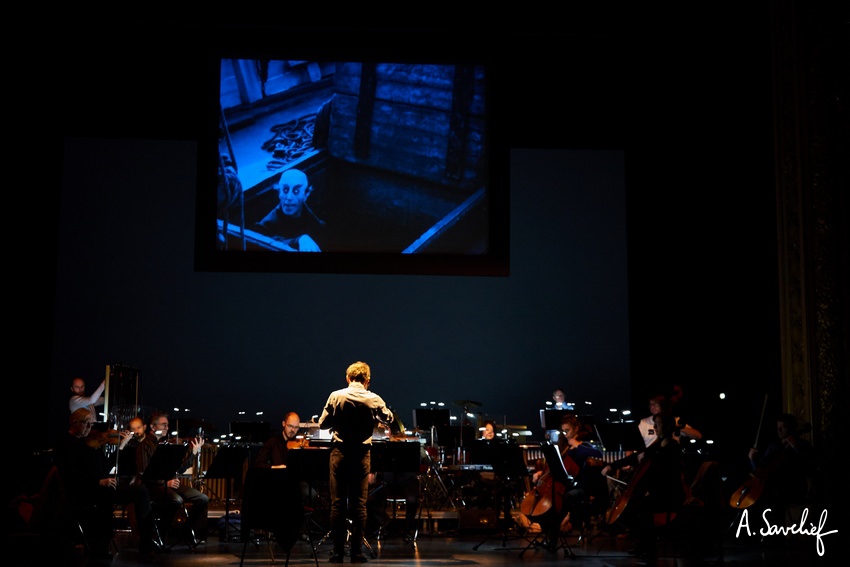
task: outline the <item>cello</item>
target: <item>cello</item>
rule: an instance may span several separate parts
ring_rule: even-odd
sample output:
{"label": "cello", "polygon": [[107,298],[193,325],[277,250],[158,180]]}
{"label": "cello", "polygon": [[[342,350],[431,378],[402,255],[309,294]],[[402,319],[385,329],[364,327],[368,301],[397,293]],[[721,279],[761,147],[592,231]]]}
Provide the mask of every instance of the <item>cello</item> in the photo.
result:
{"label": "cello", "polygon": [[[780,438],[779,450],[772,453],[765,452],[762,462],[751,472],[749,476],[731,496],[729,502],[730,506],[737,509],[748,508],[757,502],[761,497],[772,477],[783,474],[779,472],[787,465],[791,465],[791,461],[798,460],[792,454],[799,450],[800,439],[794,444],[789,444],[789,438],[811,432],[811,425],[807,424],[799,428],[795,427],[783,437]],[[758,433],[754,449],[758,443]],[[788,489],[792,487],[783,487],[782,490]]]}
{"label": "cello", "polygon": [[[767,471],[761,468],[759,468],[749,476],[730,497],[729,503],[732,508],[747,508],[751,506],[756,502],[763,492]],[[768,397],[766,393],[764,400],[761,414],[753,448],[757,448]],[[776,462],[782,459],[775,459]]]}
{"label": "cello", "polygon": [[[606,521],[609,525],[617,521],[632,500],[640,500],[648,496],[665,509],[664,515],[666,520],[655,520],[656,525],[662,525],[675,517],[675,508],[690,497],[690,488],[684,481],[681,463],[681,449],[674,436],[673,417],[660,415],[655,416],[655,424],[658,434],[655,440],[638,455],[639,462],[628,484],[607,514]],[[647,482],[650,484],[648,493],[644,486]]]}
{"label": "cello", "polygon": [[613,524],[619,519],[642,480],[651,466],[652,459],[645,456],[638,465],[625,489],[619,495],[616,501],[609,511],[606,520],[609,525]]}
{"label": "cello", "polygon": [[[563,508],[563,497],[568,488],[566,484],[555,479],[547,461],[538,459],[535,465],[536,470],[541,473],[534,487],[528,486],[520,506],[520,512],[532,522],[547,514],[550,510],[554,509],[556,515],[560,518]],[[573,475],[578,473],[578,465],[566,454],[562,459],[568,482],[575,488],[576,482]],[[548,442],[542,442],[541,446],[553,446]],[[530,482],[526,478],[527,485]]]}

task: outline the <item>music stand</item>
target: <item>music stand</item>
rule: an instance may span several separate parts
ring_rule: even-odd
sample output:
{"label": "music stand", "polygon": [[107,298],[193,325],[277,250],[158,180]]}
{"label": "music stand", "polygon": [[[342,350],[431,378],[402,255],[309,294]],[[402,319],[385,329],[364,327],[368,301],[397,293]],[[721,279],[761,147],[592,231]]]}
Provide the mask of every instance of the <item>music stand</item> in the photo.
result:
{"label": "music stand", "polygon": [[421,449],[419,442],[403,441],[389,441],[391,442],[372,443],[371,448],[371,472],[382,472],[401,473],[405,472],[418,473],[420,469]]}
{"label": "music stand", "polygon": [[[556,482],[568,488],[574,485],[572,477],[567,472],[557,445],[547,441],[540,443],[552,480],[551,485],[551,501],[554,507],[556,496]],[[576,557],[565,537],[560,532],[560,525],[563,517],[555,517],[554,520],[550,517],[549,521],[554,523],[556,528],[542,531],[519,553],[520,558],[527,550],[540,541],[541,537],[551,536],[557,530],[559,536],[550,539],[551,551],[556,553],[559,548],[564,548],[565,555],[575,559]],[[565,509],[562,515],[566,515]]]}
{"label": "music stand", "polygon": [[575,410],[540,409],[540,414],[541,426],[545,431],[560,430],[563,418],[568,415],[576,415]]}
{"label": "music stand", "polygon": [[[515,480],[529,475],[528,469],[525,463],[522,447],[517,444],[491,441],[479,440],[469,446],[470,452],[469,457],[471,464],[483,464],[492,466],[494,475],[498,480],[498,495],[502,504],[501,509],[496,512],[501,515],[501,521],[496,523],[501,525],[500,532],[502,536],[503,546],[506,545],[509,527],[511,523],[510,500],[507,494],[509,483]],[[485,539],[472,548],[476,550],[491,538],[489,534]]]}
{"label": "music stand", "polygon": [[[181,444],[177,445],[173,444],[158,444],[147,466],[141,475],[142,481],[146,483],[154,481],[160,481],[164,482],[173,479],[178,473],[181,467],[187,452],[187,447]],[[157,535],[157,545],[162,549],[165,545],[165,539],[167,539],[167,528],[166,531],[166,536]],[[162,496],[164,504],[168,502],[168,491],[167,486],[163,486]],[[158,527],[156,532],[159,534]]]}
{"label": "music stand", "polygon": [[[422,447],[419,442],[409,441],[390,441],[386,442],[373,443],[370,450],[371,472],[391,475],[391,481],[383,486],[396,487],[404,487],[406,482],[419,482],[418,475],[420,471]],[[418,534],[418,522],[421,518],[422,507],[417,497],[416,505],[418,509],[412,542],[415,547]],[[378,540],[383,539],[383,532],[385,528],[381,527],[377,532]],[[407,521],[411,519],[407,514],[411,514],[411,510],[405,509]],[[395,507],[393,507],[393,519],[396,520]]]}
{"label": "music stand", "polygon": [[165,444],[159,444],[154,452],[146,468],[142,474],[142,481],[165,481],[173,479],[177,475],[187,451],[187,447],[183,445]]}
{"label": "music stand", "polygon": [[[455,449],[466,447],[474,443],[476,432],[471,428],[459,426],[445,425],[437,425],[435,428],[439,445],[445,447],[449,447],[454,455]],[[456,466],[464,463],[459,462],[454,462]]]}
{"label": "music stand", "polygon": [[[221,446],[216,453],[215,457],[204,477],[205,478],[225,479],[226,483],[224,535],[224,538],[219,537],[220,541],[229,541],[228,530],[230,526],[229,506],[232,493],[232,483],[237,479],[241,480],[244,463],[249,455],[249,448],[241,446]],[[239,536],[240,530],[234,527]]]}
{"label": "music stand", "polygon": [[[327,447],[301,447],[287,450],[287,470],[291,478],[297,481],[306,482],[312,505],[314,497],[319,494],[313,483],[329,481],[329,462],[331,449]],[[321,534],[326,532],[311,516],[310,523],[320,530]]]}
{"label": "music stand", "polygon": [[603,447],[608,451],[642,451],[646,447],[636,422],[630,421],[626,422],[607,422],[596,424],[595,427],[596,433]]}
{"label": "music stand", "polygon": [[[304,509],[298,479],[294,479],[289,468],[277,469],[254,467],[247,471],[244,485],[241,529],[243,540],[242,560],[239,565],[243,564],[252,529],[274,533],[274,540],[287,552],[286,561],[288,565],[291,551],[301,532],[305,519],[310,514]],[[309,533],[314,558],[318,567],[318,562],[312,537]],[[272,538],[266,538],[270,546]]]}
{"label": "music stand", "polygon": [[137,473],[136,455],[137,447],[136,445],[128,445],[122,450],[119,449],[116,462],[116,478],[127,478],[135,476]]}
{"label": "music stand", "polygon": [[439,426],[448,426],[450,423],[450,414],[448,409],[435,409],[422,408],[414,410],[414,424],[416,429],[430,429]]}
{"label": "music stand", "polygon": [[291,449],[287,452],[287,468],[295,480],[310,482],[313,481],[325,481],[329,480],[329,467],[330,449],[325,447],[302,447]]}

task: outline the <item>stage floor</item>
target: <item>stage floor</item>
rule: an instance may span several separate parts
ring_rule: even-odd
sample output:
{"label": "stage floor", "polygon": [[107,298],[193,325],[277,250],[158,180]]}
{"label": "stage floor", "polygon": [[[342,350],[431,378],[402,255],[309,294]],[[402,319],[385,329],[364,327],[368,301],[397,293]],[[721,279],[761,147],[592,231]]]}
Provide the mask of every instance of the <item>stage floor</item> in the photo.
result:
{"label": "stage floor", "polygon": [[[572,556],[586,566],[669,565],[683,566],[713,564],[766,565],[835,564],[840,556],[838,541],[824,537],[824,556],[816,554],[816,538],[812,536],[735,537],[734,529],[719,530],[724,534],[710,542],[708,534],[689,534],[688,545],[672,540],[659,540],[656,560],[648,562],[628,554],[633,542],[628,537],[611,532],[605,524],[594,524],[592,532],[583,536],[575,531],[571,532],[556,550],[548,549],[535,540],[536,531],[522,528],[514,521],[490,523],[495,514],[488,510],[468,511],[461,517],[455,510],[440,510],[424,511],[416,540],[405,539],[399,528],[404,513],[402,508],[383,536],[369,535],[366,551],[370,563],[391,565],[507,567],[524,563],[538,567],[561,566]],[[199,567],[213,565],[285,565],[286,552],[263,532],[251,533],[246,545],[235,522],[229,529],[222,529],[225,509],[220,502],[211,502],[209,537],[205,543],[193,549],[184,544],[171,541],[170,549],[146,556],[139,555],[137,538],[127,529],[117,529],[115,543],[115,555],[109,566],[156,565],[179,567]],[[289,565],[326,565],[331,551],[331,543],[326,538],[326,517],[317,516],[317,520],[310,523],[311,529],[302,533],[290,552]],[[13,561],[3,561],[7,564],[40,565],[37,548],[17,563],[19,555],[11,552]],[[75,555],[61,564],[76,566],[102,564],[89,561],[83,556]],[[238,507],[227,507],[233,518],[238,518]],[[692,542],[700,542],[696,552]]]}

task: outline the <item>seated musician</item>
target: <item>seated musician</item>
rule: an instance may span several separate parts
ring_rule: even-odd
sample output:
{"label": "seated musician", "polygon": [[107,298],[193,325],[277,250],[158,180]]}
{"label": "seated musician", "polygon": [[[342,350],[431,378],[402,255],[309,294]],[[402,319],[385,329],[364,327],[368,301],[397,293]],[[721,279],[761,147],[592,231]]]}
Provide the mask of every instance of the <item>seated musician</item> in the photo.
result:
{"label": "seated musician", "polygon": [[[301,424],[299,414],[291,410],[285,416],[281,423],[281,434],[272,436],[264,442],[253,462],[253,467],[262,468],[282,469],[286,468],[290,449],[302,448],[308,445],[307,439],[298,437]],[[319,494],[308,481],[303,479],[299,481],[303,501],[304,505],[311,505]]]}
{"label": "seated musician", "polygon": [[749,463],[754,476],[754,480],[762,490],[756,502],[758,515],[770,507],[774,525],[782,525],[787,523],[785,516],[791,507],[805,505],[814,468],[812,444],[799,436],[804,432],[798,428],[796,417],[787,413],[781,413],[776,418],[776,438],[767,445],[763,451],[751,447],[748,453]]}
{"label": "seated musician", "polygon": [[[206,541],[208,517],[209,497],[192,486],[188,479],[182,479],[176,474],[172,479],[165,481],[151,480],[147,482],[153,503],[164,502],[168,507],[166,518],[166,526],[170,525],[183,504],[190,504],[184,537],[189,545],[193,547]],[[136,450],[136,461],[139,474],[144,473],[158,445],[167,443],[169,427],[168,414],[157,412],[151,416],[148,427]],[[204,443],[203,437],[194,437],[188,443],[185,456],[177,472],[182,473],[192,466]]]}
{"label": "seated musician", "polygon": [[[504,440],[496,436],[496,426],[494,421],[490,419],[483,421],[483,424],[481,438],[476,442],[489,445],[500,443]],[[480,479],[485,482],[493,483],[495,480],[495,473],[490,471],[480,471]]]}
{"label": "seated musician", "polygon": [[570,414],[563,417],[558,441],[559,450],[567,472],[573,478],[574,487],[567,489],[564,495],[564,506],[570,516],[569,521],[574,528],[581,529],[587,520],[586,511],[591,498],[601,498],[607,493],[604,477],[600,474],[602,453],[599,449],[587,442],[582,440],[583,430],[579,418],[574,415]]}
{"label": "seated musician", "polygon": [[492,470],[483,470],[479,472],[477,480],[471,485],[476,489],[475,494],[476,499],[471,502],[485,508],[493,507],[503,520],[511,520],[511,510],[514,505],[514,500],[520,498],[522,494],[521,481],[527,479],[527,471],[524,467],[522,477],[514,470],[511,462],[504,461],[506,454],[503,450],[509,448],[507,440],[497,435],[497,427],[493,419],[488,419],[483,422],[481,437],[475,441],[476,445],[473,449],[473,458],[479,460],[484,457],[483,464],[488,464],[492,466]]}
{"label": "seated musician", "polygon": [[280,436],[273,436],[266,440],[257,455],[254,461],[254,466],[262,468],[286,468],[287,457],[289,448],[298,444],[297,437],[300,427],[300,416],[294,412],[289,412],[285,416],[281,424],[282,428]]}
{"label": "seated musician", "polygon": [[666,412],[654,415],[654,427],[657,438],[649,447],[603,467],[601,474],[607,476],[611,470],[629,466],[636,466],[628,486],[618,498],[609,517],[609,523],[613,523],[622,515],[623,520],[630,529],[636,543],[632,554],[647,558],[655,557],[656,548],[656,526],[661,526],[674,519],[690,495],[689,487],[684,483],[684,471],[683,454],[676,435],[675,417]]}
{"label": "seated musician", "polygon": [[143,521],[146,517],[144,510],[149,501],[147,491],[140,486],[119,490],[117,479],[108,474],[112,461],[101,449],[87,442],[95,416],[89,409],[79,408],[70,415],[68,432],[53,446],[53,461],[64,486],[66,496],[70,505],[81,513],[79,519],[83,526],[95,560],[111,559],[110,543],[113,538],[112,522],[115,503],[134,503],[139,511],[139,527],[142,535],[149,536],[150,523]]}

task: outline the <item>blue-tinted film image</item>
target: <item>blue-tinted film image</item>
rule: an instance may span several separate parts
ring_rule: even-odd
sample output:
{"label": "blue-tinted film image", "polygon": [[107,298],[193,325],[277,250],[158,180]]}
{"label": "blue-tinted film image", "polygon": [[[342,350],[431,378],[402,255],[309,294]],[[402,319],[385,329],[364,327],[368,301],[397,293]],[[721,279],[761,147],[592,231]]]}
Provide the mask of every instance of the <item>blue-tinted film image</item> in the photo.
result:
{"label": "blue-tinted film image", "polygon": [[216,237],[218,250],[412,254],[487,255],[490,236],[486,119],[486,66],[411,63],[221,59]]}

